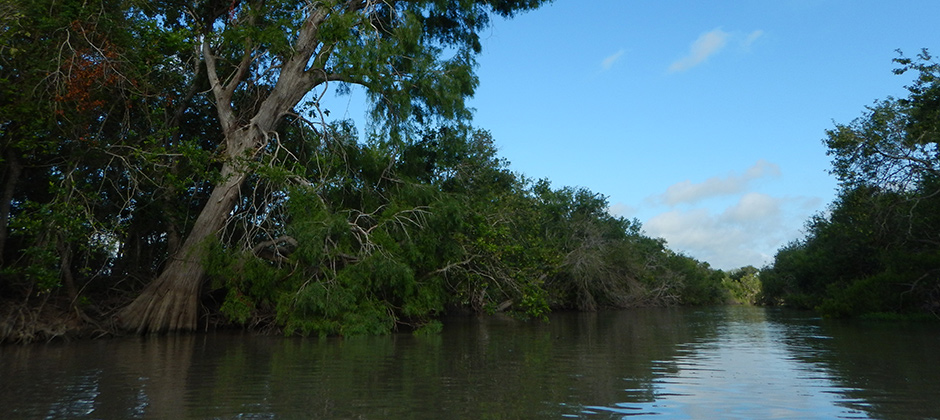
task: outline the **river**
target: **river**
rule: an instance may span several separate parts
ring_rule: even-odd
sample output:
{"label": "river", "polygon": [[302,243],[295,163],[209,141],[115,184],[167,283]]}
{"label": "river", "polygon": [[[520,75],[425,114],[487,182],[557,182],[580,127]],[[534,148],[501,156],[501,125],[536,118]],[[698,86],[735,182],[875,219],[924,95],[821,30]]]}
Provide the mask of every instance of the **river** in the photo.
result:
{"label": "river", "polygon": [[809,313],[739,306],[702,308],[662,308],[593,313],[558,313],[547,322],[525,322],[503,316],[446,318],[444,332],[433,336],[396,335],[348,338],[284,338],[229,332],[0,347],[0,419],[82,418],[183,418],[458,419],[656,418],[660,419],[777,418],[915,419],[940,417],[940,325],[824,320]]}

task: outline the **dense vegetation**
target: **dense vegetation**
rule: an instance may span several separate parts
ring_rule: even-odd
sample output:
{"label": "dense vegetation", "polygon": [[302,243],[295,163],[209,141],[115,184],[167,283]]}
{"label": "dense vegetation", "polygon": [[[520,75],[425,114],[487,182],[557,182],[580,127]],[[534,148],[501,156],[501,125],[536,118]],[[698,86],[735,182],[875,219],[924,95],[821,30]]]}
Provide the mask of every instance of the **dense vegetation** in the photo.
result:
{"label": "dense vegetation", "polygon": [[918,76],[908,88],[909,96],[900,99],[889,98],[869,106],[863,116],[848,124],[839,124],[827,133],[826,144],[833,159],[833,173],[841,181],[839,195],[826,214],[816,216],[807,222],[807,236],[779,250],[772,266],[760,272],[763,288],[760,300],[767,304],[785,304],[797,307],[815,308],[830,316],[940,316],[940,148],[940,66],[924,51],[915,59],[901,57],[894,60],[901,66],[895,73],[916,72]]}
{"label": "dense vegetation", "polygon": [[[541,0],[393,1],[206,0],[197,2],[108,0],[86,1],[8,0],[0,8],[0,341],[26,341],[78,330],[107,334],[122,330],[141,333],[185,330],[230,324],[302,334],[383,333],[404,327],[432,331],[441,326],[435,319],[446,311],[507,312],[538,318],[550,310],[723,302],[727,285],[742,301],[752,297],[754,272],[742,272],[729,277],[696,260],[670,251],[662,240],[644,236],[637,221],[610,216],[605,196],[580,188],[560,188],[513,173],[499,156],[488,132],[472,127],[464,101],[475,89],[474,56],[481,50],[477,35],[493,15],[506,17],[539,6]],[[330,120],[326,92],[363,88],[375,104],[368,132],[361,135],[352,121]]]}

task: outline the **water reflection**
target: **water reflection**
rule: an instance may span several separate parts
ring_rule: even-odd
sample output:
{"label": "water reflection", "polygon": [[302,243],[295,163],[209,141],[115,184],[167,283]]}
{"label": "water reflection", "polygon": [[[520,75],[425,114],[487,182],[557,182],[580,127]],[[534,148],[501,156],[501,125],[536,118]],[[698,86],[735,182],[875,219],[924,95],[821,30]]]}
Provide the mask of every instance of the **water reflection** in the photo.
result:
{"label": "water reflection", "polygon": [[529,323],[502,317],[447,319],[444,334],[431,337],[396,336],[347,339],[299,339],[227,333],[0,348],[0,418],[410,418],[620,418],[642,416],[668,418],[940,418],[934,399],[940,394],[937,327],[828,322],[803,314],[744,307],[697,309],[650,309],[598,314],[556,314],[549,323]]}
{"label": "water reflection", "polygon": [[[844,397],[847,405],[866,412],[877,418],[900,418],[911,419],[940,418],[940,352],[940,328],[934,324],[903,324],[887,322],[864,322],[833,320],[822,320],[804,327],[799,333],[789,334],[787,343],[795,359],[803,363],[821,367]],[[770,319],[783,325],[791,325],[792,321],[784,313]]]}
{"label": "water reflection", "polygon": [[693,341],[677,344],[678,354],[673,358],[655,362],[662,367],[656,381],[657,386],[656,401],[657,413],[671,418],[867,418],[867,414],[851,406],[834,386],[822,365],[798,361],[792,355],[792,348],[788,344],[788,325],[768,322],[765,311],[752,308],[731,307],[720,310],[716,309],[693,312],[688,322],[710,324],[712,334],[697,335]]}

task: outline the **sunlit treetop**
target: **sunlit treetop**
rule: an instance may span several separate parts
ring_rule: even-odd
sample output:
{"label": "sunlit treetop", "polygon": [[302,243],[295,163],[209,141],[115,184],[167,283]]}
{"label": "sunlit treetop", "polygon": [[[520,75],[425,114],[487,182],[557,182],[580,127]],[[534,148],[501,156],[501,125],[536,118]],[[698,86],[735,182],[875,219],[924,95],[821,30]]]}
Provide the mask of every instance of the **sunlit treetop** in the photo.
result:
{"label": "sunlit treetop", "polygon": [[420,123],[436,118],[465,119],[470,116],[463,100],[473,94],[478,82],[473,70],[476,64],[474,56],[481,51],[480,31],[488,26],[492,15],[507,17],[539,6],[544,0],[432,1],[381,1],[211,0],[202,2],[166,1],[141,5],[141,11],[164,24],[167,29],[185,33],[194,49],[204,42],[213,57],[217,75],[225,86],[248,95],[244,104],[233,103],[238,112],[252,114],[258,110],[245,104],[258,104],[278,83],[289,84],[292,95],[302,95],[313,91],[312,108],[316,108],[323,92],[330,87],[339,87],[342,93],[353,85],[363,86],[374,104],[373,118],[395,125],[410,120]]}

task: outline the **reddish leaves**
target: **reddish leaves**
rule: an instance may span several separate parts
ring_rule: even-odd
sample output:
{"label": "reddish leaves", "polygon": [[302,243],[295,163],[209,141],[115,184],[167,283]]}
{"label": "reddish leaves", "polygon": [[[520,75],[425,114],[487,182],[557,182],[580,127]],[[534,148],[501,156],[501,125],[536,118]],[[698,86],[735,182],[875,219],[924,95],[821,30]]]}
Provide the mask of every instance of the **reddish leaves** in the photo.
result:
{"label": "reddish leaves", "polygon": [[[119,56],[114,45],[107,39],[92,40],[95,34],[86,31],[79,21],[74,21],[70,28],[89,43],[73,50],[71,55],[62,61],[59,72],[63,76],[59,91],[55,97],[56,102],[70,105],[77,113],[93,117],[105,112],[105,106],[114,96],[109,94],[110,88],[119,85],[123,79],[119,70],[120,65]],[[64,115],[64,110],[60,109],[56,112]]]}

